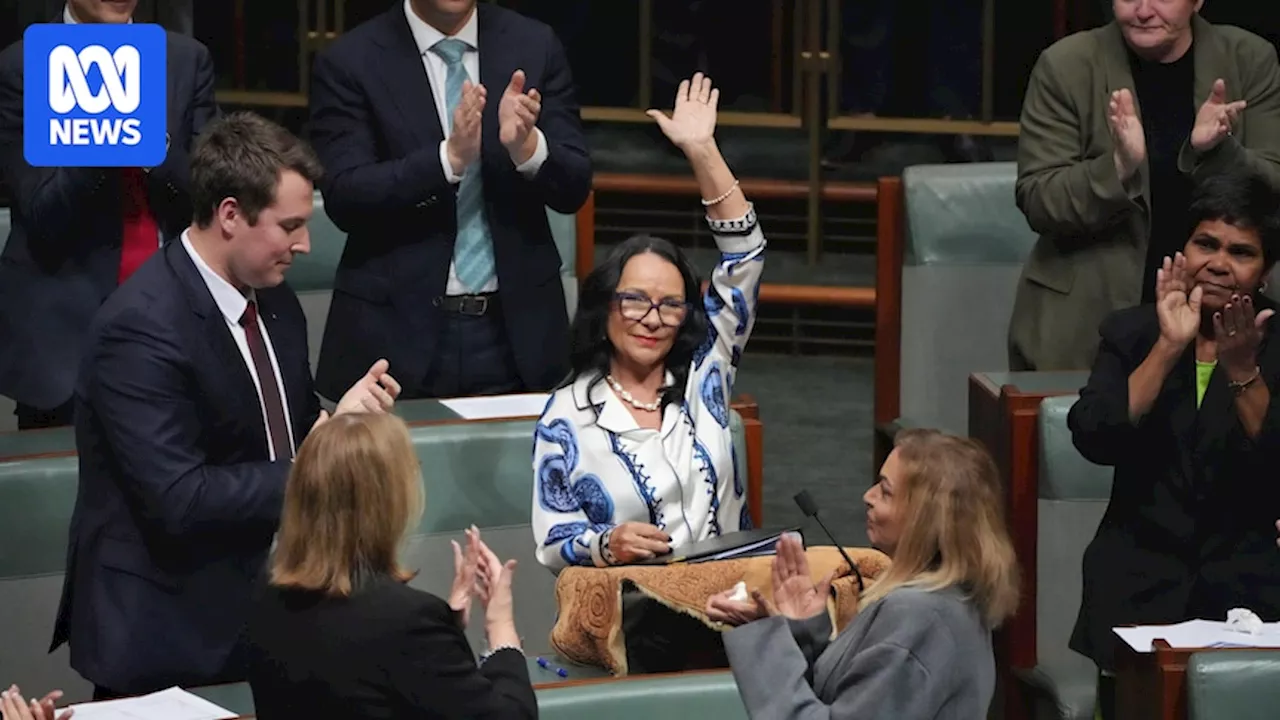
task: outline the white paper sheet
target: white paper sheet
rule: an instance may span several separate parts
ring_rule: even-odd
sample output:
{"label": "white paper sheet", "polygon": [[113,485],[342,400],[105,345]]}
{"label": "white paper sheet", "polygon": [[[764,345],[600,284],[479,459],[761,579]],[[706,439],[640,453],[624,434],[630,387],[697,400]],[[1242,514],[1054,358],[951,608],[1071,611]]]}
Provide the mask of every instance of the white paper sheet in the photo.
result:
{"label": "white paper sheet", "polygon": [[140,697],[72,705],[75,720],[231,720],[239,716],[178,687],[174,687]]}
{"label": "white paper sheet", "polygon": [[1280,623],[1264,623],[1261,634],[1247,634],[1228,628],[1225,621],[1191,620],[1179,624],[1160,626],[1117,627],[1112,630],[1137,652],[1151,652],[1154,639],[1163,639],[1173,648],[1213,648],[1238,647],[1280,648]]}
{"label": "white paper sheet", "polygon": [[442,404],[465,419],[470,420],[509,418],[537,417],[542,414],[550,395],[545,393],[528,393],[478,397],[472,397],[441,400]]}

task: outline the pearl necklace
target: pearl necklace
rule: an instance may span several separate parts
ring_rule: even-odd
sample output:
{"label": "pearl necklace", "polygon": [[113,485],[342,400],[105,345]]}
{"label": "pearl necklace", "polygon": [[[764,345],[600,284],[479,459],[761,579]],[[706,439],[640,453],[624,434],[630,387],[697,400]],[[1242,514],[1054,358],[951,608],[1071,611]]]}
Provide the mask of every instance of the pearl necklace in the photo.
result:
{"label": "pearl necklace", "polygon": [[631,393],[627,390],[610,374],[605,377],[607,381],[618,396],[623,400],[639,410],[650,412],[655,412],[659,410],[660,406],[660,401],[645,403],[636,400]]}

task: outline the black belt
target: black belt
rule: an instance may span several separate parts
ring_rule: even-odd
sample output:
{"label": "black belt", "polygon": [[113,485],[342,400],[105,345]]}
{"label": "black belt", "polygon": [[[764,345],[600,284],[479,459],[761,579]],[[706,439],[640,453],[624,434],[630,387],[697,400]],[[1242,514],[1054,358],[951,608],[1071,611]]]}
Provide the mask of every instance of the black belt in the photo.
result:
{"label": "black belt", "polygon": [[469,316],[483,316],[491,310],[496,310],[498,301],[497,293],[487,293],[474,295],[454,295],[444,296],[436,299],[436,305],[443,308],[447,311]]}

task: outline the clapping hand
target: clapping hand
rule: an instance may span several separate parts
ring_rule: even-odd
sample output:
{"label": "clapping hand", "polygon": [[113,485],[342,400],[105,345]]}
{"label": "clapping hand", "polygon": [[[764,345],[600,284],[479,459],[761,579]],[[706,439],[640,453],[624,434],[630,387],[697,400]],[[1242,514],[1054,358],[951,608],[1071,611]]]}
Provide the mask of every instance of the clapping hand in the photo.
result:
{"label": "clapping hand", "polygon": [[735,590],[733,588],[709,597],[705,609],[708,619],[714,622],[734,627],[740,626],[761,618],[773,615],[772,610],[767,601],[759,590],[752,591],[750,600],[745,601],[734,599]]}
{"label": "clapping hand", "polygon": [[822,580],[815,584],[812,579],[806,553],[797,535],[789,533],[779,539],[772,567],[773,597],[776,613],[797,620],[807,619],[825,610],[835,572],[831,572]]}
{"label": "clapping hand", "polygon": [[1174,258],[1165,257],[1161,268],[1157,270],[1156,287],[1157,311],[1162,338],[1172,346],[1181,349],[1193,340],[1199,331],[1201,320],[1201,301],[1204,289],[1194,285],[1186,269],[1186,257],[1179,251]]}
{"label": "clapping hand", "polygon": [[1108,119],[1114,147],[1114,156],[1117,172],[1122,182],[1126,182],[1132,178],[1146,158],[1145,134],[1141,122],[1138,117],[1132,93],[1127,88],[1112,92],[1108,108]]}
{"label": "clapping hand", "polygon": [[401,393],[401,386],[389,373],[389,362],[381,358],[373,364],[367,373],[344,394],[335,409],[334,415],[349,412],[385,412],[393,407],[395,399]]}
{"label": "clapping hand", "polygon": [[500,141],[508,151],[513,162],[517,165],[524,164],[536,151],[536,136],[534,132],[541,110],[541,96],[538,90],[525,88],[526,76],[523,70],[516,70],[513,75],[500,100],[498,112]]}
{"label": "clapping hand", "polygon": [[451,541],[454,557],[455,575],[448,602],[451,608],[458,614],[462,627],[466,627],[469,623],[472,600],[478,588],[478,569],[481,558],[481,544],[479,530],[473,526],[465,531],[465,552],[456,541]]}
{"label": "clapping hand", "polygon": [[60,690],[53,690],[40,700],[25,701],[18,686],[14,685],[0,693],[0,717],[4,720],[67,720],[72,717],[74,711],[70,709],[65,710],[58,715],[54,703],[63,696]]}
{"label": "clapping hand", "polygon": [[1214,84],[1209,97],[1199,110],[1190,138],[1191,147],[1198,152],[1206,152],[1214,148],[1230,135],[1239,115],[1247,106],[1246,100],[1227,102],[1225,84],[1222,79],[1217,79]]}
{"label": "clapping hand", "polygon": [[655,109],[648,110],[646,114],[655,120],[663,133],[676,147],[687,153],[692,150],[713,142],[720,90],[712,88],[711,79],[698,72],[689,80],[682,81],[677,90],[674,109],[670,117]]}
{"label": "clapping hand", "polygon": [[487,94],[483,85],[473,84],[467,79],[463,84],[461,97],[454,111],[446,147],[447,158],[455,175],[461,176],[469,166],[479,158],[481,147],[481,132],[483,113],[485,107]]}
{"label": "clapping hand", "polygon": [[1235,295],[1213,318],[1218,360],[1231,382],[1247,382],[1257,370],[1257,351],[1263,336],[1266,322],[1276,313],[1272,310],[1266,309],[1256,313],[1251,297]]}

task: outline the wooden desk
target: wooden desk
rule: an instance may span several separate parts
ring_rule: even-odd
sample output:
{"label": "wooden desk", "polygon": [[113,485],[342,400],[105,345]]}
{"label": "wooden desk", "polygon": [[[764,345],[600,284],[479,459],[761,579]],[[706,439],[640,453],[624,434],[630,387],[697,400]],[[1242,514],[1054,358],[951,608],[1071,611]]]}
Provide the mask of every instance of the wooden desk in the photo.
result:
{"label": "wooden desk", "polygon": [[1195,649],[1173,648],[1164,640],[1156,639],[1152,653],[1139,653],[1123,642],[1119,642],[1116,653],[1117,670],[1116,685],[1116,717],[1128,720],[1184,720],[1188,717],[1186,683],[1186,671],[1190,655],[1207,652],[1234,652],[1240,650],[1256,650],[1260,648],[1201,648]]}
{"label": "wooden desk", "polygon": [[1038,439],[1037,422],[1040,403],[1044,398],[1075,393],[1087,382],[1087,372],[1000,372],[972,374],[969,385],[969,435],[982,442],[993,456],[1001,474],[1012,538],[1022,574],[1022,590],[1018,613],[995,636],[997,663],[1002,677],[1004,716],[1007,720],[1021,720],[1028,717],[1028,710],[1022,698],[1020,685],[1009,672],[1012,668],[1029,669],[1036,665],[1036,578],[1038,475]]}

